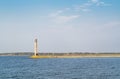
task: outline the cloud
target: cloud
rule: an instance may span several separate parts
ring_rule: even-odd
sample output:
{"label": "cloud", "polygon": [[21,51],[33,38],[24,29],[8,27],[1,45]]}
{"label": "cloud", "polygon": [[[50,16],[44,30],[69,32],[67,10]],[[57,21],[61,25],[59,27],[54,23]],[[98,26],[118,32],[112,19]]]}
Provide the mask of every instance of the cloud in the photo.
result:
{"label": "cloud", "polygon": [[112,4],[108,4],[102,1],[98,0],[88,0],[88,1],[80,5],[77,5],[73,8],[77,11],[79,11],[88,12],[92,10],[90,9],[94,6],[95,7],[106,6],[110,6]]}
{"label": "cloud", "polygon": [[92,6],[93,7],[108,6],[108,4],[100,0],[88,0],[88,1],[80,5],[76,5],[70,8],[68,7],[61,10],[59,10],[55,12],[49,14],[49,16],[53,22],[58,23],[66,23],[74,20],[79,18],[80,16],[79,11],[84,12],[88,12],[92,10]]}
{"label": "cloud", "polygon": [[55,22],[58,23],[64,23],[69,22],[79,17],[78,15],[65,16],[62,16],[60,15],[55,17]]}
{"label": "cloud", "polygon": [[91,3],[97,6],[110,6],[111,4],[106,3],[100,0],[90,0]]}
{"label": "cloud", "polygon": [[55,17],[64,12],[61,10],[59,10],[53,13],[49,15],[52,17]]}
{"label": "cloud", "polygon": [[79,11],[84,11],[82,12],[86,11],[90,11],[89,7],[93,5],[92,4],[88,2],[86,3],[82,3],[84,4],[74,6],[74,10]]}
{"label": "cloud", "polygon": [[99,2],[99,0],[91,0],[91,2],[95,3]]}
{"label": "cloud", "polygon": [[[78,18],[79,18],[80,15],[72,15],[74,14],[70,15],[66,15],[65,16],[64,11],[60,10],[57,11],[57,12],[50,14],[51,19],[52,17],[52,21],[54,21],[56,23],[66,23],[74,20]],[[63,13],[64,15],[62,15]]]}
{"label": "cloud", "polygon": [[84,11],[84,9],[90,10],[89,9],[85,7],[87,6],[82,5],[78,6],[80,5],[77,5],[74,7],[75,11]]}

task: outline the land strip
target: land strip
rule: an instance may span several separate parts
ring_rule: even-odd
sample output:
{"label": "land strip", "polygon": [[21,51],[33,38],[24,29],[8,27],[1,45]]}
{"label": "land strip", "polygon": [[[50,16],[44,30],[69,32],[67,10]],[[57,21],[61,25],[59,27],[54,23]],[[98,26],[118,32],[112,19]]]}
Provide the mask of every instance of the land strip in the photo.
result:
{"label": "land strip", "polygon": [[[39,53],[39,55],[44,56],[50,56],[52,59],[52,57],[57,58],[78,58],[91,57],[120,57],[120,53],[83,53],[79,52],[81,53],[77,52],[78,53],[73,52],[71,53]],[[29,56],[33,55],[33,52],[25,52],[21,53],[22,52],[18,53],[0,53],[0,56]]]}

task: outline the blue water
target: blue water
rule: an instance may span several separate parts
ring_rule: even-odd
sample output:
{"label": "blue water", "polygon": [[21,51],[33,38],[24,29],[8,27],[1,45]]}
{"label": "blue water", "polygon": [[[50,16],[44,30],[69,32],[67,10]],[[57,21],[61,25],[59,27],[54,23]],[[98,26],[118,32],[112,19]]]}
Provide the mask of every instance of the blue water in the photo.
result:
{"label": "blue water", "polygon": [[31,59],[25,56],[22,57],[18,56],[6,56],[4,57],[0,57],[0,79],[120,79],[120,58],[72,58],[66,59],[62,58],[44,59]]}

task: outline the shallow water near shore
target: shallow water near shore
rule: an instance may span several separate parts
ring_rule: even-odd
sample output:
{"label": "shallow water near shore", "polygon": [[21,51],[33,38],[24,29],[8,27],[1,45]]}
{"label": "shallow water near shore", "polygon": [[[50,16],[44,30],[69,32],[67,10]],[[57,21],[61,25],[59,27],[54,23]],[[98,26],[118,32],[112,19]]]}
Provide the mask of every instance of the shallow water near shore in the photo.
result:
{"label": "shallow water near shore", "polygon": [[1,56],[0,59],[0,79],[120,79],[120,58],[59,58],[41,59],[30,59],[29,57],[25,56]]}

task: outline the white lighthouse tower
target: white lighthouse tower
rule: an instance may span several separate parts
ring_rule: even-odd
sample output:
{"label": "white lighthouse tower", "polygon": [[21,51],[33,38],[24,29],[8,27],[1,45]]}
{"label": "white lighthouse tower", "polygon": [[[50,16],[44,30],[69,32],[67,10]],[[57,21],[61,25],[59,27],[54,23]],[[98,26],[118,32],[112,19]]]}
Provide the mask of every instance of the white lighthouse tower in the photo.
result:
{"label": "white lighthouse tower", "polygon": [[34,55],[33,55],[29,57],[34,59],[35,58],[50,58],[50,56],[44,55],[39,55],[38,52],[38,40],[36,38],[34,41]]}
{"label": "white lighthouse tower", "polygon": [[38,42],[36,38],[34,41],[34,56],[38,55]]}

